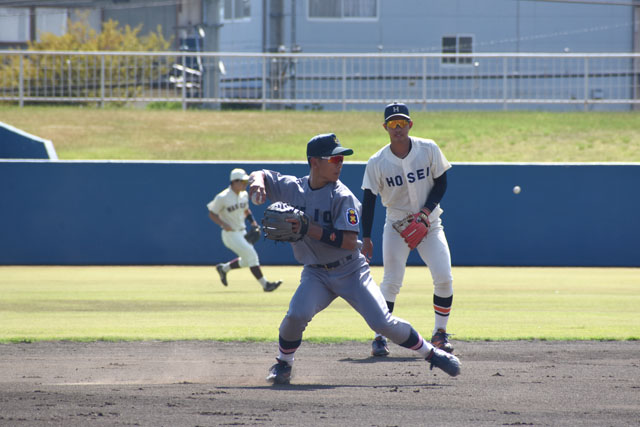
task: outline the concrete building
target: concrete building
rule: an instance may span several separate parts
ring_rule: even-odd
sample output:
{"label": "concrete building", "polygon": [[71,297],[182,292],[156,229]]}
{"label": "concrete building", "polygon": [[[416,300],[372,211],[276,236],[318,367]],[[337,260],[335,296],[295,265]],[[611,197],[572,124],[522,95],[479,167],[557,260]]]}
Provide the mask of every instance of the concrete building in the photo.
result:
{"label": "concrete building", "polygon": [[[141,35],[153,31],[160,25],[166,39],[173,39],[171,49],[208,52],[355,53],[556,53],[640,53],[640,0],[272,0],[72,0],[60,1],[0,0],[0,47],[25,47],[28,40],[38,40],[42,32],[65,33],[68,20],[87,15],[92,27],[99,31],[102,22],[112,19],[133,27],[142,24]],[[232,99],[247,91],[259,93],[261,84],[259,63],[238,65],[227,73],[224,63],[216,61],[205,65],[209,70],[205,74],[207,94],[219,94],[219,84]],[[601,83],[606,87],[635,86],[634,100],[640,96],[640,61],[635,58],[631,73]],[[438,74],[444,69],[468,73],[480,64],[470,55],[465,57],[443,57],[438,65]],[[269,78],[272,83],[282,64],[275,61],[269,67]],[[593,88],[591,98],[606,96],[601,89]],[[565,74],[584,72],[577,63],[576,69],[564,69]],[[598,78],[605,79],[609,71],[605,69]],[[297,77],[291,76],[287,79],[295,86]],[[281,90],[273,82],[268,90]],[[296,90],[289,87],[290,93],[299,94]],[[319,86],[310,90],[323,90]],[[515,64],[516,74],[520,66]]]}
{"label": "concrete building", "polygon": [[174,37],[174,48],[179,48],[180,41],[205,34],[204,50],[248,52],[275,52],[279,50],[311,52],[562,52],[640,52],[639,39],[640,1],[634,0],[390,0],[82,0],[54,1],[0,0],[0,46],[20,47],[30,40],[37,40],[42,32],[62,34],[66,31],[67,19],[77,19],[81,12],[87,13],[92,26],[99,31],[101,22],[111,19],[132,26],[142,25],[143,34],[161,25],[165,37]]}

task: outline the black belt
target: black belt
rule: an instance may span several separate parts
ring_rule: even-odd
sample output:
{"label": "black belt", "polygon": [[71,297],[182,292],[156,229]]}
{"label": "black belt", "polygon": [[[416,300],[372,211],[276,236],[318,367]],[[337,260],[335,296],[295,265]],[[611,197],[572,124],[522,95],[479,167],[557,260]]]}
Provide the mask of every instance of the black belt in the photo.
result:
{"label": "black belt", "polygon": [[311,267],[318,268],[323,268],[327,270],[329,270],[340,266],[346,263],[352,259],[354,255],[348,255],[348,256],[344,258],[331,263],[325,264],[314,264],[310,265]]}

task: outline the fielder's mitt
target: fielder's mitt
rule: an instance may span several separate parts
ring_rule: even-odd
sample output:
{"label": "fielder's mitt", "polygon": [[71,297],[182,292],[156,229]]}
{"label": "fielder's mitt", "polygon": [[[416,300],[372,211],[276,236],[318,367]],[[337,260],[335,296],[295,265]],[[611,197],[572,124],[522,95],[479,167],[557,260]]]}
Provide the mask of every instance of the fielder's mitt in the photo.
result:
{"label": "fielder's mitt", "polygon": [[[262,221],[263,229],[265,237],[272,240],[294,242],[300,240],[307,233],[309,225],[309,219],[303,212],[284,202],[275,202],[266,209]],[[300,226],[297,232],[293,232],[293,223],[286,220],[294,220],[299,222]]]}
{"label": "fielder's mitt", "polygon": [[260,237],[261,231],[260,227],[257,224],[256,226],[252,226],[246,233],[244,237],[249,243],[253,245],[258,241]]}
{"label": "fielder's mitt", "polygon": [[404,218],[393,223],[394,228],[403,238],[411,250],[417,247],[427,234],[429,230],[430,224],[428,218],[428,211],[422,210],[415,214],[411,214]]}

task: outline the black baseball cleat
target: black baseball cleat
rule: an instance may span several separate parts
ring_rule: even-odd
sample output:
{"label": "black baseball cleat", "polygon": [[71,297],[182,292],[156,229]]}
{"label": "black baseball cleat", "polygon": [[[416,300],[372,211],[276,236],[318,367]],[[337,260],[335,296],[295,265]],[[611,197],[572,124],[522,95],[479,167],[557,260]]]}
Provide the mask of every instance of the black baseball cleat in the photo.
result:
{"label": "black baseball cleat", "polygon": [[278,288],[282,283],[282,281],[277,281],[273,282],[267,282],[263,289],[266,292],[271,292]]}
{"label": "black baseball cleat", "polygon": [[449,353],[453,353],[453,347],[450,342],[449,339],[450,334],[448,334],[442,329],[438,329],[433,335],[431,339],[431,343],[433,346]]}
{"label": "black baseball cleat", "polygon": [[224,286],[228,286],[226,275],[227,277],[227,273],[223,270],[223,264],[218,264],[217,266],[216,264],[216,269],[220,277],[220,279],[222,283]]}
{"label": "black baseball cleat", "polygon": [[433,348],[429,354],[426,359],[430,364],[430,370],[432,370],[434,366],[442,370],[449,375],[454,377],[460,374],[460,368],[461,364],[458,358],[452,354],[446,352],[437,348]]}
{"label": "black baseball cleat", "polygon": [[389,355],[390,353],[387,343],[387,340],[382,336],[377,336],[372,342],[372,350],[371,354],[375,357],[384,357]]}
{"label": "black baseball cleat", "polygon": [[269,370],[266,380],[274,384],[288,384],[290,383],[292,367],[286,362],[276,358],[277,363],[272,366]]}

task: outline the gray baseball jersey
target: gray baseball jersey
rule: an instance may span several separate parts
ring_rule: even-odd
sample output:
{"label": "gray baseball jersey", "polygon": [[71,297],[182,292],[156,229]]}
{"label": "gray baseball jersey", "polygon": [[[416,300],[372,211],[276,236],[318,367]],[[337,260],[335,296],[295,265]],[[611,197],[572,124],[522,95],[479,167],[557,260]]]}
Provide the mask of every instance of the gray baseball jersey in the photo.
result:
{"label": "gray baseball jersey", "polygon": [[[290,204],[306,213],[311,220],[322,226],[344,231],[359,232],[359,223],[361,208],[361,204],[349,189],[339,181],[326,185],[320,189],[312,190],[309,186],[309,176],[299,178],[264,169],[267,197],[273,201],[282,201]],[[338,248],[305,236],[302,240],[292,243],[295,259],[302,264],[328,264],[352,255],[356,259],[360,249],[352,250]]]}

